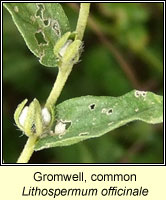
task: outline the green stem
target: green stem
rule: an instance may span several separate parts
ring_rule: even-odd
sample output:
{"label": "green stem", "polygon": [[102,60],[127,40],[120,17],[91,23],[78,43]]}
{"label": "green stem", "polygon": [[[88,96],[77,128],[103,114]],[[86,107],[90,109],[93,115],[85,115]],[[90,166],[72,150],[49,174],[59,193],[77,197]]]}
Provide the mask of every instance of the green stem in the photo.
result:
{"label": "green stem", "polygon": [[89,14],[90,7],[90,3],[81,3],[80,9],[79,16],[76,29],[77,36],[76,39],[81,40],[82,40],[84,33],[87,23],[87,21]]}
{"label": "green stem", "polygon": [[31,157],[34,151],[34,149],[36,142],[38,138],[38,136],[33,135],[29,137],[25,146],[24,147],[24,148],[20,156],[17,161],[17,163],[27,163]]}
{"label": "green stem", "polygon": [[[71,72],[73,66],[72,64],[64,68],[68,69],[65,72],[60,70],[59,69],[58,75],[56,81],[48,98],[46,102],[46,107],[49,107],[55,104],[57,100],[60,95],[63,88],[67,80],[67,79]],[[90,8],[90,3],[81,3],[79,15],[76,30],[77,35],[76,38],[78,40],[82,40],[86,26]]]}
{"label": "green stem", "polygon": [[58,75],[53,87],[49,96],[46,102],[45,107],[49,107],[53,106],[56,102],[61,93],[62,90],[64,86],[71,71],[71,70],[64,73],[64,72],[59,69]]}

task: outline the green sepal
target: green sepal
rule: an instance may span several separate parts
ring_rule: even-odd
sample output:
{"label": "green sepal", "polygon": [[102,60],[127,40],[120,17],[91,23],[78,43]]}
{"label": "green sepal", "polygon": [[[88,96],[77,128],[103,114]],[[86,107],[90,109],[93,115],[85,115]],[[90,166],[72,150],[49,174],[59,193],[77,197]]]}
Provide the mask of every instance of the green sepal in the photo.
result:
{"label": "green sepal", "polygon": [[36,135],[40,136],[43,132],[43,127],[42,116],[41,107],[37,99],[34,99],[35,114],[34,119],[34,123],[36,130]]}
{"label": "green sepal", "polygon": [[30,104],[28,110],[26,118],[24,124],[24,130],[25,136],[26,134],[29,138],[29,136],[34,134],[36,132],[35,128],[36,129],[34,124],[35,116],[35,108],[34,99]]}
{"label": "green sepal", "polygon": [[69,69],[67,68],[70,66],[72,66],[79,61],[80,54],[82,50],[81,51],[82,47],[82,41],[78,40],[73,41],[69,46],[68,46],[64,55],[62,58],[61,63],[62,61],[61,69],[65,71]]}
{"label": "green sepal", "polygon": [[14,114],[14,119],[17,126],[23,131],[24,128],[20,125],[19,120],[20,115],[24,107],[28,100],[26,99],[20,103],[17,107]]}
{"label": "green sepal", "polygon": [[51,128],[54,122],[56,117],[55,114],[55,107],[54,106],[50,106],[49,108],[48,106],[48,111],[50,112],[51,116],[51,121],[49,125],[49,128]]}

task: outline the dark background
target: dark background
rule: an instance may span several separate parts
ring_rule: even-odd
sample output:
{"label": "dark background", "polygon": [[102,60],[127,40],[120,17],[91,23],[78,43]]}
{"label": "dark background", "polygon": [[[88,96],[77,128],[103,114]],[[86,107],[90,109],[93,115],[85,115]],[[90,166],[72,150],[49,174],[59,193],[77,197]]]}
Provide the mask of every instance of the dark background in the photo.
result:
{"label": "dark background", "polygon": [[[122,95],[135,88],[138,89],[152,91],[163,96],[163,3],[92,3],[91,8],[91,18],[89,18],[89,25],[85,33],[84,42],[84,52],[82,53],[81,60],[74,68],[68,80],[58,101],[58,103],[70,98],[87,95],[116,96]],[[17,106],[23,99],[28,98],[29,102],[36,97],[43,105],[48,96],[57,75],[57,69],[45,67],[39,64],[38,59],[28,50],[23,39],[14,24],[8,12],[4,7],[3,12],[3,158],[6,163],[15,163],[27,139],[17,128],[14,123],[13,114]],[[36,152],[32,156],[30,163],[163,163],[163,124],[151,125],[142,122],[136,121],[106,134],[106,135],[99,138],[88,140],[71,146],[65,147],[53,148]],[[67,3],[61,3],[68,17],[73,31],[76,25],[78,14],[78,4]]]}

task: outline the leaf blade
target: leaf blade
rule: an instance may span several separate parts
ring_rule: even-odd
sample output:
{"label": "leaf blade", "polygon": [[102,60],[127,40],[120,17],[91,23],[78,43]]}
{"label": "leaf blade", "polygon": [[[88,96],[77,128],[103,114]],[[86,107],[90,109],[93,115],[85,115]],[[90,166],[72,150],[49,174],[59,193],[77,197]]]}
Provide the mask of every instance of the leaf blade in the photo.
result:
{"label": "leaf blade", "polygon": [[99,137],[108,132],[128,123],[132,121],[139,120],[149,123],[154,124],[163,122],[163,97],[147,91],[147,93],[134,90],[122,96],[118,97],[100,97],[90,96],[80,97],[68,100],[60,104],[56,108],[56,120],[64,123],[71,122],[71,126],[67,129],[64,135],[62,134],[60,138],[56,135],[52,136],[47,135],[46,137],[40,139],[36,145],[35,150],[39,150],[52,147],[61,146],[66,146],[77,143],[84,140],[92,138]]}
{"label": "leaf blade", "polygon": [[70,29],[69,23],[67,18],[60,4],[58,3],[4,3],[4,5],[8,10],[12,16],[13,20],[24,39],[28,47],[33,54],[38,57],[41,64],[48,67],[55,67],[57,64],[57,59],[53,52],[53,48],[56,42],[64,33],[69,31]]}

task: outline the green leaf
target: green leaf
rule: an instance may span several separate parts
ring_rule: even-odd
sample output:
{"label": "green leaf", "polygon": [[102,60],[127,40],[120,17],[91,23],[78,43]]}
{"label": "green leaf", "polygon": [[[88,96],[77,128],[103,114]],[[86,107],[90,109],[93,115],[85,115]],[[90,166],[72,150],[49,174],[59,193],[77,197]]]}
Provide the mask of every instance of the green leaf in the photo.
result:
{"label": "green leaf", "polygon": [[80,97],[68,100],[58,105],[55,110],[56,116],[56,121],[50,132],[52,136],[48,134],[44,137],[40,139],[36,145],[35,150],[39,150],[52,147],[61,146],[65,146],[77,143],[84,140],[98,137],[129,122],[136,120],[140,120],[149,123],[154,124],[163,122],[163,97],[150,92],[143,92],[135,90],[119,97],[100,97],[90,96]]}
{"label": "green leaf", "polygon": [[68,20],[60,4],[58,3],[4,3],[4,5],[8,10],[12,16],[13,19],[17,27],[24,39],[28,47],[36,56],[40,58],[39,61],[44,65],[50,67],[56,67],[57,59],[53,51],[54,46],[59,38],[65,33],[69,31],[70,29]]}

